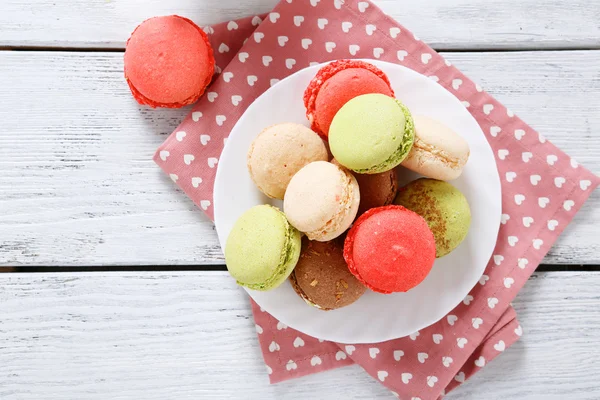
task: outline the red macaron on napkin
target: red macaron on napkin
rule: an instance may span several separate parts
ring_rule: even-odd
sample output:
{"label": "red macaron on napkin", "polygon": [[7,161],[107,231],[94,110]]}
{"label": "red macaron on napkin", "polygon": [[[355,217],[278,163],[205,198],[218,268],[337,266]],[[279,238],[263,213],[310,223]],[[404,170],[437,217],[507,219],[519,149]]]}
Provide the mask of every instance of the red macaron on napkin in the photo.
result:
{"label": "red macaron on napkin", "polygon": [[503,216],[496,247],[483,276],[464,301],[439,322],[407,337],[376,344],[343,344],[317,340],[283,325],[252,302],[256,327],[271,383],[355,363],[402,398],[435,399],[462,383],[516,341],[522,332],[510,303],[560,234],[599,183],[599,179],[540,135],[411,33],[368,1],[350,0],[282,0],[271,13],[205,28],[214,49],[219,75],[183,122],[156,152],[155,161],[212,220],[213,187],[218,160],[228,134],[248,106],[261,94],[279,80],[314,63],[347,58],[374,58],[403,65],[432,78],[461,100],[479,124],[495,154],[502,185]]}

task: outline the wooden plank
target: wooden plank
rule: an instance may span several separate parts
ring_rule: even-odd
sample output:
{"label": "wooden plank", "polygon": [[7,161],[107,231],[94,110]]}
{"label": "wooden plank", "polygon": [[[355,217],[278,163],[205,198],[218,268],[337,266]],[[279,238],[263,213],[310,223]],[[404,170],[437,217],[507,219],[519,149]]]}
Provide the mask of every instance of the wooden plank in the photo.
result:
{"label": "wooden plank", "polygon": [[[356,366],[269,386],[247,297],[224,272],[188,273],[0,274],[0,398],[7,400],[43,398],[47,399],[168,398],[255,399],[391,399],[390,392]],[[547,272],[534,274],[514,303],[525,333],[519,341],[447,399],[543,399],[558,400],[572,398],[592,400],[600,398],[600,389],[596,378],[600,371],[600,339],[597,334],[600,327],[600,273]]]}
{"label": "wooden plank", "polygon": [[[373,0],[377,5],[436,49],[503,49],[600,48],[600,0],[457,0],[450,2],[443,0],[404,1],[390,0]],[[143,20],[156,15],[179,14],[192,19],[200,25],[210,24],[268,11],[276,4],[278,0],[178,0],[165,2],[161,0],[133,1],[101,1],[73,0],[66,2],[54,2],[47,0],[4,0],[0,5],[0,46],[27,46],[123,48],[125,41],[134,28]]]}
{"label": "wooden plank", "polygon": [[[0,139],[0,265],[45,266],[222,264],[224,260],[212,224],[175,186],[151,160],[154,150],[178,124],[188,110],[154,110],[139,107],[132,98],[122,75],[122,54],[112,53],[0,52],[0,120],[3,124]],[[600,81],[596,66],[600,64],[600,51],[581,52],[456,53],[446,53],[448,58],[558,145],[593,171],[600,171],[600,113]],[[596,192],[545,259],[545,263],[600,264],[600,244],[597,239],[597,226],[600,221],[600,197]]]}

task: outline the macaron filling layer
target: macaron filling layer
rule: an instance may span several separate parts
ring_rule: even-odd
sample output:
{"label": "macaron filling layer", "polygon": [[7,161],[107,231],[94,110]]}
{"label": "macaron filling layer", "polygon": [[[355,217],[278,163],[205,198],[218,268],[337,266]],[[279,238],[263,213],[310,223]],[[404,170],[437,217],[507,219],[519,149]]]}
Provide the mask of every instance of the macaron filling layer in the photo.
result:
{"label": "macaron filling layer", "polygon": [[312,302],[306,294],[300,287],[297,281],[295,271],[291,271],[293,272],[290,275],[290,279],[292,286],[295,291],[307,304],[316,308],[319,309],[327,311],[331,309],[326,309]]}
{"label": "macaron filling layer", "polygon": [[415,150],[429,154],[433,157],[441,161],[446,164],[452,168],[462,168],[466,162],[466,160],[463,160],[457,157],[453,157],[443,150],[425,142],[417,136],[414,141],[413,148]]}
{"label": "macaron filling layer", "polygon": [[415,132],[414,123],[411,112],[403,103],[398,100],[395,100],[405,117],[405,126],[403,135],[403,139],[395,152],[390,155],[388,159],[381,163],[372,167],[364,169],[354,169],[357,173],[370,174],[379,173],[387,171],[399,165],[408,155],[413,145],[415,137]]}
{"label": "macaron filling layer", "polygon": [[280,257],[280,262],[274,273],[268,279],[261,283],[254,284],[250,284],[239,281],[237,281],[238,284],[249,288],[255,290],[263,291],[268,290],[276,286],[287,278],[290,272],[289,270],[295,266],[298,260],[300,252],[300,248],[298,245],[300,243],[300,234],[288,221],[282,214],[282,217],[286,226],[286,232],[285,243],[282,249]]}

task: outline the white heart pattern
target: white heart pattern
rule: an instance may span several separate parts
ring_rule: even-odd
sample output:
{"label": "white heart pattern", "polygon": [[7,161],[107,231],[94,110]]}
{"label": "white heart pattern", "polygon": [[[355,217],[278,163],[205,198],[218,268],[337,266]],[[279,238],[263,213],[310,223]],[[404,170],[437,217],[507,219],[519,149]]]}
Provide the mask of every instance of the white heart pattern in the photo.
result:
{"label": "white heart pattern", "polygon": [[216,122],[218,126],[222,126],[225,121],[226,121],[226,117],[223,115],[217,115],[216,118]]}
{"label": "white heart pattern", "polygon": [[558,221],[556,220],[550,220],[547,222],[547,226],[550,231],[554,231],[558,225]]}
{"label": "white heart pattern", "polygon": [[518,194],[514,196],[515,203],[518,205],[522,205],[526,198],[525,196],[521,194]]}
{"label": "white heart pattern", "polygon": [[163,150],[159,152],[159,156],[162,161],[166,161],[170,154],[170,152],[166,150]]}
{"label": "white heart pattern", "polygon": [[177,182],[177,181],[179,178],[177,174],[175,174],[171,173],[170,175],[169,173],[169,176],[173,182]]}
{"label": "white heart pattern", "polygon": [[489,279],[489,276],[484,274],[480,279],[479,282],[483,287]]}
{"label": "white heart pattern", "polygon": [[421,60],[423,64],[428,64],[431,59],[432,59],[432,55],[429,53],[423,53],[421,56]]}
{"label": "white heart pattern", "polygon": [[284,47],[289,40],[290,39],[286,36],[279,36],[278,38],[278,42],[281,47]]}
{"label": "white heart pattern", "polygon": [[483,111],[486,115],[490,115],[491,111],[494,109],[494,105],[490,104],[485,104],[483,107]]}
{"label": "white heart pattern", "polygon": [[205,211],[206,211],[211,204],[212,203],[208,200],[201,200],[200,204],[202,209]]}
{"label": "white heart pattern", "polygon": [[229,52],[230,49],[229,48],[225,43],[222,43],[219,45],[218,52],[222,54],[223,53]]}
{"label": "white heart pattern", "polygon": [[523,152],[522,154],[522,158],[523,162],[524,162],[528,163],[533,156],[534,155],[530,152]]}
{"label": "white heart pattern", "polygon": [[297,369],[297,365],[293,360],[289,360],[286,365],[287,372],[288,371],[295,370]]}
{"label": "white heart pattern", "polygon": [[269,14],[269,18],[272,23],[276,23],[279,18],[280,18],[280,14],[276,12],[272,12]]}
{"label": "white heart pattern", "polygon": [[404,384],[408,384],[413,377],[414,376],[410,373],[402,373],[401,378],[401,379]]}
{"label": "white heart pattern", "polygon": [[490,132],[491,136],[496,137],[501,132],[501,128],[497,126],[493,126],[490,128]]}
{"label": "white heart pattern", "polygon": [[567,180],[563,177],[557,177],[554,179],[554,183],[557,188],[562,188],[563,185],[566,181]]}
{"label": "white heart pattern", "polygon": [[523,217],[522,221],[524,226],[528,228],[534,223],[534,219],[532,217],[526,216],[528,217]]}
{"label": "white heart pattern", "polygon": [[506,173],[506,178],[507,182],[512,183],[517,176],[518,175],[514,172],[511,171]]}
{"label": "white heart pattern", "polygon": [[274,59],[270,56],[266,55],[262,57],[262,61],[264,66],[268,67],[269,65],[273,60]]}
{"label": "white heart pattern", "polygon": [[463,349],[468,342],[469,341],[465,338],[457,338],[457,344],[459,348]]}
{"label": "white heart pattern", "polygon": [[534,239],[533,242],[533,247],[537,250],[539,250],[543,244],[543,240],[539,239]]}
{"label": "white heart pattern", "polygon": [[530,177],[530,181],[533,186],[536,186],[541,180],[541,176],[539,175],[531,175]]}
{"label": "white heart pattern", "polygon": [[280,349],[280,348],[279,344],[274,341],[273,340],[269,346],[269,351],[272,352],[279,351]]}
{"label": "white heart pattern", "polygon": [[207,94],[207,98],[209,101],[210,102],[214,102],[217,97],[218,97],[218,93],[214,92],[208,92]]}
{"label": "white heart pattern", "polygon": [[192,113],[192,119],[194,122],[198,122],[201,117],[203,116],[202,112],[197,111]]}
{"label": "white heart pattern", "polygon": [[518,140],[521,140],[525,135],[526,134],[524,130],[520,129],[518,129],[514,131],[515,138]]}
{"label": "white heart pattern", "polygon": [[265,37],[264,33],[260,32],[255,32],[253,36],[256,43],[260,43],[263,38]]}
{"label": "white heart pattern", "polygon": [[511,247],[514,247],[518,241],[519,240],[518,237],[514,236],[509,236],[508,238],[508,242]]}
{"label": "white heart pattern", "polygon": [[227,72],[223,73],[223,80],[228,83],[229,83],[234,76],[235,75],[231,72]]}
{"label": "white heart pattern", "polygon": [[591,186],[591,181],[589,180],[581,180],[580,183],[580,188],[585,191],[586,190]]}
{"label": "white heart pattern", "polygon": [[325,45],[326,51],[329,53],[331,53],[336,46],[336,43],[332,42],[326,42]]}
{"label": "white heart pattern", "polygon": [[355,346],[351,345],[346,345],[345,347],[345,351],[348,355],[352,355],[355,350],[356,350]]}
{"label": "white heart pattern", "polygon": [[360,46],[356,45],[357,44],[353,44],[349,46],[349,53],[354,56],[355,56],[360,49]]}
{"label": "white heart pattern", "polygon": [[218,159],[214,157],[209,157],[207,161],[208,165],[210,168],[214,168],[217,163],[218,163]]}
{"label": "white heart pattern", "polygon": [[501,255],[493,255],[494,262],[498,267],[501,264],[504,259],[505,258]]}
{"label": "white heart pattern", "polygon": [[335,8],[339,10],[344,3],[345,0],[335,0],[334,3]]}
{"label": "white heart pattern", "polygon": [[301,44],[304,49],[307,50],[312,43],[312,40],[308,38],[304,38],[303,40],[302,38]]}
{"label": "white heart pattern", "polygon": [[[201,177],[192,177],[192,180],[191,180],[193,188],[198,188],[199,186],[202,182],[203,181]],[[263,333],[261,332],[260,332],[258,333]]]}
{"label": "white heart pattern", "polygon": [[476,366],[481,368],[485,366],[486,361],[484,357],[482,356],[481,356],[474,362]]}
{"label": "white heart pattern", "polygon": [[254,86],[258,79],[258,77],[254,75],[249,75],[247,78],[247,82],[250,86]]}
{"label": "white heart pattern", "polygon": [[311,359],[311,364],[312,366],[321,365],[322,363],[322,361],[320,357],[315,355]]}
{"label": "white heart pattern", "polygon": [[277,325],[277,330],[283,330],[288,328],[287,325],[283,324],[282,322],[278,322]]}
{"label": "white heart pattern", "polygon": [[454,315],[448,315],[447,318],[448,324],[452,326],[454,325],[454,324],[458,319],[458,317]]}
{"label": "white heart pattern", "polygon": [[415,332],[410,335],[409,336],[411,340],[415,341],[420,334],[420,332],[418,331],[416,332]]}
{"label": "white heart pattern", "polygon": [[246,52],[242,52],[238,54],[238,58],[240,62],[245,63],[245,61],[249,58],[249,54]]}
{"label": "white heart pattern", "polygon": [[408,52],[407,52],[404,50],[401,50],[397,51],[397,57],[399,61],[404,61],[405,57],[408,56]]}
{"label": "white heart pattern", "polygon": [[254,16],[252,20],[252,25],[254,26],[258,26],[261,22],[262,24],[262,19],[260,17],[256,16]]}
{"label": "white heart pattern", "polygon": [[180,142],[186,137],[187,133],[184,131],[179,131],[177,132],[176,133],[176,140]]}
{"label": "white heart pattern", "polygon": [[505,343],[503,340],[501,340],[496,344],[494,345],[494,349],[498,351],[499,352],[503,352],[505,349],[506,348]]}
{"label": "white heart pattern", "polygon": [[380,352],[379,348],[371,347],[373,348],[369,348],[369,354],[371,358],[375,359]]}
{"label": "white heart pattern", "polygon": [[493,297],[492,298],[488,298],[488,306],[490,309],[494,309],[497,304],[499,303],[499,300],[497,298]]}
{"label": "white heart pattern", "polygon": [[384,52],[384,49],[382,48],[374,48],[373,50],[373,54],[376,59],[379,59]]}
{"label": "white heart pattern", "polygon": [[464,383],[466,378],[464,372],[458,372],[460,373],[456,375],[454,379],[458,382],[460,383]]}
{"label": "white heart pattern", "polygon": [[264,333],[263,332],[263,328],[260,325],[256,324],[255,323],[255,328],[257,333],[260,334]]}
{"label": "white heart pattern", "polygon": [[438,378],[435,376],[428,376],[427,378],[427,382],[428,386],[433,388],[438,381]]}
{"label": "white heart pattern", "polygon": [[372,24],[367,24],[365,28],[367,35],[371,36],[375,31],[376,30],[376,26]]}
{"label": "white heart pattern", "polygon": [[510,288],[511,288],[515,281],[514,280],[512,277],[505,277],[503,283],[504,281],[504,286],[509,289]]}
{"label": "white heart pattern", "polygon": [[377,375],[379,380],[383,382],[386,380],[384,379],[388,377],[388,372],[386,371],[378,371]]}
{"label": "white heart pattern", "polygon": [[519,325],[514,331],[516,335],[520,337],[521,335],[522,337],[523,332],[522,327]]}
{"label": "white heart pattern", "polygon": [[304,16],[294,16],[293,21],[294,19],[294,24],[298,27],[300,27],[302,23],[305,20]]}
{"label": "white heart pattern", "polygon": [[306,344],[305,343],[302,338],[298,337],[294,340],[293,345],[295,348],[302,347]]}
{"label": "white heart pattern", "polygon": [[358,7],[359,11],[362,13],[364,13],[369,6],[369,3],[365,2],[359,2]]}
{"label": "white heart pattern", "polygon": [[442,364],[446,367],[448,368],[453,361],[454,360],[450,357],[442,357]]}
{"label": "white heart pattern", "polygon": [[460,79],[454,79],[452,82],[452,86],[454,90],[458,90],[462,84],[464,82]]}
{"label": "white heart pattern", "polygon": [[288,69],[292,69],[295,64],[296,64],[296,60],[291,58],[287,58],[285,64],[286,62],[286,66]]}
{"label": "white heart pattern", "polygon": [[238,106],[243,99],[241,96],[237,95],[233,95],[231,98],[232,103],[234,106]]}
{"label": "white heart pattern", "polygon": [[389,29],[390,35],[393,39],[396,39],[401,32],[400,28],[396,27],[393,27]]}
{"label": "white heart pattern", "polygon": [[468,295],[463,299],[463,303],[468,306],[469,304],[470,306],[471,301],[474,299],[472,295]]}
{"label": "white heart pattern", "polygon": [[558,157],[555,155],[551,155],[553,154],[549,155],[546,158],[547,163],[552,166],[553,165],[554,165],[557,160],[558,162]]}
{"label": "white heart pattern", "polygon": [[475,329],[479,329],[482,323],[483,325],[483,320],[481,318],[477,317],[472,319],[472,325]]}
{"label": "white heart pattern", "polygon": [[186,154],[183,156],[184,162],[186,165],[190,165],[195,158],[195,156],[191,154]]}
{"label": "white heart pattern", "polygon": [[443,335],[439,334],[433,334],[432,337],[434,343],[436,344],[440,344],[443,339]]}
{"label": "white heart pattern", "polygon": [[430,356],[426,353],[420,352],[417,357],[419,362],[423,364],[429,357]]}
{"label": "white heart pattern", "polygon": [[550,202],[550,200],[546,197],[542,197],[538,198],[538,204],[541,208],[545,208]]}
{"label": "white heart pattern", "polygon": [[566,211],[570,211],[575,204],[574,201],[570,200],[567,200],[563,203],[563,207]]}
{"label": "white heart pattern", "polygon": [[337,361],[344,360],[348,357],[347,356],[346,353],[340,350],[340,351],[337,352],[335,357]]}
{"label": "white heart pattern", "polygon": [[330,22],[325,18],[319,18],[317,21],[318,28],[322,30],[326,28],[324,27]]}
{"label": "white heart pattern", "polygon": [[499,150],[498,151],[498,158],[501,160],[505,160],[507,155],[509,155],[509,151],[506,149],[501,149]]}
{"label": "white heart pattern", "polygon": [[519,258],[518,260],[518,264],[519,268],[524,269],[525,269],[529,262],[528,259],[524,258]]}
{"label": "white heart pattern", "polygon": [[403,355],[404,357],[404,352],[401,350],[396,350],[393,352],[393,356],[396,361],[400,361],[402,357]]}
{"label": "white heart pattern", "polygon": [[506,214],[502,214],[501,218],[501,222],[504,226],[508,221],[509,219],[510,221],[510,215]]}
{"label": "white heart pattern", "polygon": [[353,26],[353,24],[351,22],[345,21],[341,24],[342,31],[345,33],[348,33],[349,31]]}

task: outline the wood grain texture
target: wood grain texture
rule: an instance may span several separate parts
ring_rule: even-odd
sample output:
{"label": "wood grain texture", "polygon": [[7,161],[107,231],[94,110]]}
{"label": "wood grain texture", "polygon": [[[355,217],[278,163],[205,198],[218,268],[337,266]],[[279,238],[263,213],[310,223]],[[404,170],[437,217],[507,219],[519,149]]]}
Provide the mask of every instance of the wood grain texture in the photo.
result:
{"label": "wood grain texture", "polygon": [[[377,5],[436,49],[489,49],[512,48],[528,49],[551,48],[600,48],[600,0],[425,0],[419,1],[373,0]],[[48,0],[3,0],[0,4],[0,46],[102,47],[123,48],[126,40],[135,27],[143,20],[156,15],[179,14],[192,19],[200,25],[210,24],[268,11],[276,4],[278,0],[175,0],[171,1],[153,0],[109,0],[103,1],[73,0],[66,2],[56,2]],[[306,2],[310,8],[308,0],[294,0]]]}
{"label": "wood grain texture", "polygon": [[[154,150],[178,124],[188,110],[155,110],[139,107],[132,98],[122,75],[122,53],[0,52],[0,119],[3,125],[0,138],[0,266],[171,265],[224,263],[213,225],[151,160]],[[600,172],[600,115],[597,111],[600,107],[600,51],[572,52],[445,53],[450,60],[556,144],[593,171]],[[600,264],[600,244],[597,239],[597,226],[600,221],[600,195],[595,193],[546,258],[545,263]]]}
{"label": "wood grain texture", "polygon": [[[199,399],[393,399],[389,391],[355,366],[269,386],[247,297],[224,272],[201,272],[197,273],[156,273],[0,274],[0,397],[4,400],[39,399]],[[520,341],[488,365],[470,381],[446,398],[469,400],[539,399],[552,400],[572,399],[593,400],[600,398],[600,386],[596,383],[600,369],[600,339],[597,334],[600,327],[600,273],[547,272],[534,274],[514,303],[525,333]]]}

